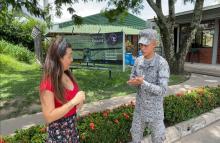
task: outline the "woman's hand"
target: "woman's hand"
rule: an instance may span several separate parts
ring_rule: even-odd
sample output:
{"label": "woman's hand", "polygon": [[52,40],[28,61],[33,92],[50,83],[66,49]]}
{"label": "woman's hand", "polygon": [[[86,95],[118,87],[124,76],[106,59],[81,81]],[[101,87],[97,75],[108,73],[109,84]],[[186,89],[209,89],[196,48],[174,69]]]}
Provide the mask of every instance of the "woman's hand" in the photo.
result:
{"label": "woman's hand", "polygon": [[82,102],[80,103],[76,106],[77,113],[79,110],[80,110],[83,105],[83,102]]}
{"label": "woman's hand", "polygon": [[83,102],[85,99],[85,92],[83,91],[79,91],[71,101],[70,101],[72,105],[77,105],[81,103],[83,103]]}

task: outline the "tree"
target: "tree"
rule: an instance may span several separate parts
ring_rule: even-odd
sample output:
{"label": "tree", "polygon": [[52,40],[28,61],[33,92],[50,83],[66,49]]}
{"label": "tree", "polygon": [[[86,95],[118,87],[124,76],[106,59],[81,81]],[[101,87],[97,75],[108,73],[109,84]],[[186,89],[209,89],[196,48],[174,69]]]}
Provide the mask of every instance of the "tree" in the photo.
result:
{"label": "tree", "polygon": [[[204,2],[204,0],[184,0],[184,3],[188,1],[193,2],[195,2],[195,6],[194,8],[192,20],[188,29],[187,34],[182,41],[183,45],[178,52],[175,53],[174,46],[174,37],[175,15],[175,7],[174,5],[176,0],[168,0],[168,6],[169,12],[168,16],[165,16],[162,11],[162,9],[161,0],[146,0],[152,9],[153,9],[157,16],[157,18],[154,18],[155,21],[158,27],[159,27],[161,39],[163,44],[165,55],[165,57],[168,62],[170,67],[171,73],[176,74],[182,74],[184,71],[184,65],[185,59],[191,45],[192,41],[195,36],[197,30],[202,18],[202,10]],[[139,9],[143,0],[110,0],[110,3],[116,7],[116,8],[108,10],[106,11],[111,12],[111,16],[108,17],[114,17],[115,14],[119,14],[123,11],[128,11],[126,10],[133,9],[137,13]]]}
{"label": "tree", "polygon": [[[44,17],[46,13],[40,8],[39,8],[37,0],[5,0],[7,1],[3,0],[0,0],[0,16],[1,20],[0,22],[5,22],[6,19],[7,21],[8,16],[10,16],[9,14],[14,12],[12,11],[19,11],[23,8],[21,7],[25,7],[29,13],[35,16],[40,16]],[[9,10],[11,7],[11,13]]]}
{"label": "tree", "polygon": [[[188,1],[195,2],[195,5],[192,20],[188,29],[187,34],[183,40],[183,45],[177,53],[175,53],[174,46],[174,37],[175,15],[175,7],[174,5],[176,0],[168,0],[168,4],[169,12],[168,16],[165,16],[162,10],[161,0],[146,0],[151,7],[155,12],[158,18],[154,18],[156,23],[160,30],[161,39],[163,44],[165,55],[170,67],[171,73],[178,74],[182,74],[184,71],[184,65],[185,59],[191,45],[191,44],[202,18],[202,11],[204,0],[184,0],[184,2]],[[109,5],[114,7],[113,8],[109,7],[105,9],[104,14],[111,21],[113,21],[120,17],[126,16],[126,13],[130,10],[135,13],[139,13],[142,8],[143,10],[143,0],[108,0]],[[38,9],[38,7],[35,11],[34,7],[37,7],[37,0],[29,0],[33,3],[31,7],[30,4],[26,4],[27,1],[23,2],[22,0],[9,0],[9,4],[20,9],[21,5],[25,6],[28,10],[34,14],[39,15],[43,15],[45,14]],[[79,0],[53,0],[56,7],[56,14],[61,16],[61,8],[62,4],[68,4],[72,5]],[[80,17],[75,14],[71,17],[74,19],[74,22],[79,24],[83,22]],[[74,13],[75,11],[71,6],[67,9],[70,13]],[[105,0],[95,0],[98,1],[107,1]],[[87,2],[88,0],[81,0]]]}
{"label": "tree", "polygon": [[[51,15],[49,15],[49,11],[53,8],[52,7],[49,3],[45,8],[39,6],[39,0],[0,0],[0,23],[3,23],[9,19],[10,19],[10,13],[14,13],[14,11],[23,11],[23,8],[26,8],[27,12],[29,12],[29,14],[35,16],[35,17],[39,17],[43,19],[47,22],[49,28],[51,25]],[[74,23],[77,24],[81,24],[82,22],[82,21],[81,17],[75,14],[75,10],[72,8],[73,4],[78,2],[78,0],[54,0],[53,3],[55,6],[56,14],[57,16],[61,16],[62,14],[62,5],[69,5],[69,9],[68,7],[67,9],[71,15],[72,13],[72,19],[74,19]],[[83,0],[81,1],[87,2],[87,0]],[[42,0],[45,1],[49,1],[47,0]],[[8,9],[11,8],[11,10]]]}
{"label": "tree", "polygon": [[153,0],[147,0],[147,1],[157,15],[157,18],[155,18],[155,21],[158,26],[160,30],[161,37],[164,48],[165,56],[169,64],[171,71],[171,73],[180,74],[184,72],[184,65],[185,59],[191,45],[192,41],[195,36],[197,30],[202,18],[202,11],[204,0],[196,0],[195,2],[195,6],[193,11],[193,15],[187,34],[184,38],[183,41],[183,45],[177,53],[175,53],[174,48],[174,36],[175,16],[175,6],[174,8],[175,1],[173,0],[168,0],[169,13],[166,17],[162,12],[161,0],[156,0],[156,2],[153,2]]}

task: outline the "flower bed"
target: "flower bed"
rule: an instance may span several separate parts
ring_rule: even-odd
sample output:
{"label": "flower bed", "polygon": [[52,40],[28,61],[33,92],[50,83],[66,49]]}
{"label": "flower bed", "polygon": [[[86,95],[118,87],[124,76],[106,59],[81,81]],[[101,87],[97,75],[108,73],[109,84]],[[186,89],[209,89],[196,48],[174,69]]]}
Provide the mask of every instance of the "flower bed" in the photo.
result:
{"label": "flower bed", "polygon": [[[108,143],[118,143],[127,142],[131,140],[131,136],[129,131],[131,127],[132,118],[134,107],[134,103],[132,102],[128,105],[124,105],[113,110],[112,111],[108,110],[101,112],[89,114],[83,117],[78,117],[78,127],[80,134],[80,138],[81,142],[92,143],[103,142]],[[203,113],[211,110],[215,108],[220,106],[220,86],[218,87],[211,87],[198,88],[192,91],[188,91],[187,93],[183,94],[178,94],[165,97],[164,105],[165,115],[165,124],[168,126],[184,121],[197,116]],[[26,143],[30,142],[33,143],[37,143],[44,142],[47,136],[45,126],[41,125],[42,126],[38,125],[25,130],[20,130],[16,132],[14,136],[8,136],[4,137],[5,142],[20,143],[18,142]],[[145,135],[149,134],[149,130],[146,129]]]}

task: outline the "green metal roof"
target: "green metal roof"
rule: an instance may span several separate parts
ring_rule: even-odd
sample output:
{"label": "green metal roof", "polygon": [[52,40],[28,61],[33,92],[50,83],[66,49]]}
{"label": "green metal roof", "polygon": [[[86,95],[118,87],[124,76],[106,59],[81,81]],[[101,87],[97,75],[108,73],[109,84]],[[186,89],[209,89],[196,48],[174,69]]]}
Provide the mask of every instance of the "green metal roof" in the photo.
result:
{"label": "green metal roof", "polygon": [[49,35],[57,33],[62,34],[83,34],[102,33],[119,32],[123,31],[126,35],[138,35],[140,30],[139,29],[135,29],[130,27],[122,26],[105,25],[95,25],[83,24],[85,25],[75,26],[77,25],[72,26],[68,26],[63,28],[53,29],[49,31],[47,35],[49,36]]}
{"label": "green metal roof", "polygon": [[53,29],[50,29],[47,34],[47,36],[52,36],[55,34],[81,34],[98,33],[102,33],[119,32],[123,31],[126,35],[138,35],[141,28],[142,29],[143,29],[147,27],[147,22],[129,13],[128,14],[123,20],[123,21],[118,20],[114,21],[116,22],[110,23],[107,18],[100,13],[98,14],[97,14],[89,16],[83,18],[83,24],[81,25],[75,25],[74,26],[73,21],[69,21],[57,24],[58,25],[54,25]]}
{"label": "green metal roof", "polygon": [[[82,24],[100,25],[107,25],[122,26],[126,26],[133,27],[135,29],[141,29],[146,28],[146,21],[145,21],[142,19],[138,18],[138,17],[133,15],[129,13],[128,14],[128,15],[124,17],[123,21],[122,21],[119,19],[117,19],[117,20],[113,22],[109,22],[109,21],[106,17],[101,14],[103,13],[98,13],[100,14],[90,15],[92,16],[83,17],[83,22]],[[72,20],[70,21],[64,22],[59,24],[59,27],[62,28],[67,27],[73,25],[73,21]]]}

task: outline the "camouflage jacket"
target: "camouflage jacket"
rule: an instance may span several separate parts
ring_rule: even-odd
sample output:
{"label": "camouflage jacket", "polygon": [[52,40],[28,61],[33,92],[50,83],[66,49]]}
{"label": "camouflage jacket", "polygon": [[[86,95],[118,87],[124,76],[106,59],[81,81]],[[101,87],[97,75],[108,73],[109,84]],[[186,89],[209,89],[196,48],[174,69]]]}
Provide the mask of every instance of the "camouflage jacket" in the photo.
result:
{"label": "camouflage jacket", "polygon": [[139,86],[138,87],[136,98],[135,112],[140,113],[142,119],[147,122],[157,120],[162,120],[164,119],[163,98],[165,95],[168,85],[169,78],[170,74],[169,67],[167,61],[159,55],[155,53],[155,54],[152,60],[148,61],[142,56],[137,58],[131,72],[130,78],[137,76],[144,76],[144,83]]}

